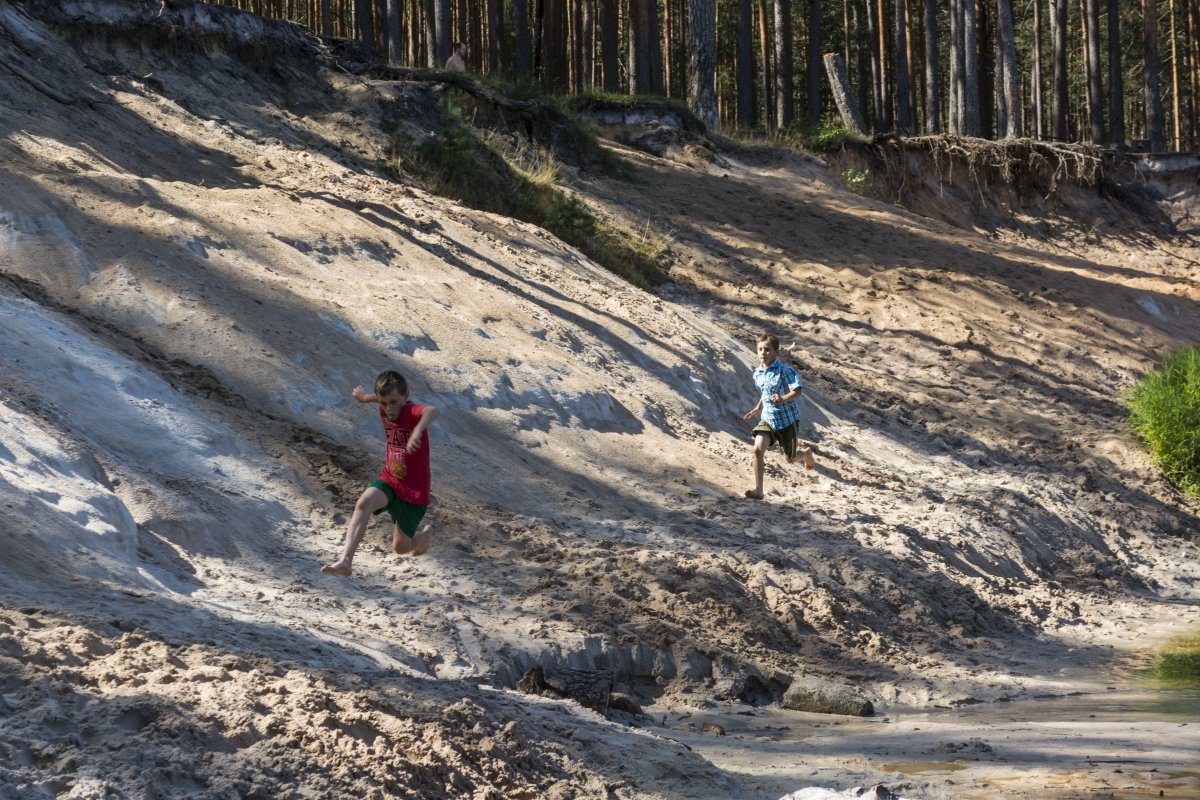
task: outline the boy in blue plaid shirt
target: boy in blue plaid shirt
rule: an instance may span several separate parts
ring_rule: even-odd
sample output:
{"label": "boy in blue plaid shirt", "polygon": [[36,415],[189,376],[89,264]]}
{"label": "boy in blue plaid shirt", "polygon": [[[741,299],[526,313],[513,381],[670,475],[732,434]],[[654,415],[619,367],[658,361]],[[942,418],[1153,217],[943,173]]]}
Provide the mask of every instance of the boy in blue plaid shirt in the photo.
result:
{"label": "boy in blue plaid shirt", "polygon": [[801,408],[796,399],[802,394],[803,385],[798,373],[791,367],[778,360],[779,341],[774,335],[764,334],[758,338],[756,348],[761,363],[752,376],[759,393],[758,404],[743,417],[748,421],[761,413],[761,418],[752,431],[754,442],[752,453],[753,463],[754,487],[744,492],[747,498],[760,500],[764,498],[763,487],[765,452],[774,444],[779,445],[789,463],[794,463],[799,458],[803,459],[806,469],[813,469],[816,465],[811,446],[798,453],[797,430]]}

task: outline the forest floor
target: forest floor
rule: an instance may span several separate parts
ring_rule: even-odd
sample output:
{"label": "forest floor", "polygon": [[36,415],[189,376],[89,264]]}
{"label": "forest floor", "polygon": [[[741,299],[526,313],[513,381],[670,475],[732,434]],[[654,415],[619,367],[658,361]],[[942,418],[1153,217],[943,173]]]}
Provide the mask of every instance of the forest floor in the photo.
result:
{"label": "forest floor", "polygon": [[[623,178],[562,166],[561,182],[608,223],[639,232],[670,269],[654,292],[632,287],[537,227],[429,195],[395,169],[396,128],[433,137],[438,87],[357,78],[319,58],[314,43],[291,28],[212,6],[80,2],[0,8],[0,504],[0,797],[780,798],[826,796],[877,784],[907,798],[1200,796],[1195,694],[1151,687],[1139,675],[1157,647],[1200,626],[1200,506],[1169,487],[1127,427],[1122,396],[1172,345],[1200,343],[1200,243],[1193,235],[1194,181],[1134,210],[1086,185],[1013,203],[926,164],[905,209],[848,191],[837,164],[789,150],[721,140],[646,150],[605,128],[603,144],[629,166]],[[383,458],[377,414],[348,395],[387,367],[407,374],[416,400],[442,409],[433,431],[435,544],[421,559],[389,554],[385,525],[374,523],[347,579],[318,572],[338,554],[349,511]],[[818,452],[814,471],[769,455],[764,502],[747,501],[754,339],[773,331],[806,382],[805,435]],[[514,688],[532,665],[555,671],[610,669],[625,701],[604,713]],[[851,687],[876,709],[864,719],[782,710],[780,696],[800,678]]]}

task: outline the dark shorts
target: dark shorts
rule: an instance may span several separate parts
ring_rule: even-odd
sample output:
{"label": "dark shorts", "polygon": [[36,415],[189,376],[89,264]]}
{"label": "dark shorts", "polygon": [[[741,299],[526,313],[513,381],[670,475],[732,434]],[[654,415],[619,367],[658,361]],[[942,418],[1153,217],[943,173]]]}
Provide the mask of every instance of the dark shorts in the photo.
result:
{"label": "dark shorts", "polygon": [[766,422],[760,421],[752,430],[751,435],[756,438],[760,435],[768,435],[768,445],[779,445],[785,456],[789,459],[795,458],[798,445],[797,431],[798,423],[794,422],[784,428],[777,430],[770,427]]}
{"label": "dark shorts", "polygon": [[388,499],[388,505],[375,512],[376,514],[386,511],[399,529],[410,538],[414,536],[420,523],[427,511],[427,506],[412,504],[397,498],[394,489],[383,480],[378,479],[371,482],[370,486],[377,488],[384,492]]}

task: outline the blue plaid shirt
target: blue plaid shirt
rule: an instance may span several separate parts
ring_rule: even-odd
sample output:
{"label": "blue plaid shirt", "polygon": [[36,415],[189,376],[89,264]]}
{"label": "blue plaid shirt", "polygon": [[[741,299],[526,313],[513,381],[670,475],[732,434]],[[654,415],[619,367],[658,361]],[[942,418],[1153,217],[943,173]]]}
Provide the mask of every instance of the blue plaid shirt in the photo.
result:
{"label": "blue plaid shirt", "polygon": [[774,394],[784,395],[795,389],[804,387],[796,370],[776,359],[772,364],[766,367],[759,366],[753,373],[753,379],[761,394],[762,408],[761,418],[775,430],[780,430],[799,420],[800,414],[800,403],[794,399],[776,405],[770,398]]}

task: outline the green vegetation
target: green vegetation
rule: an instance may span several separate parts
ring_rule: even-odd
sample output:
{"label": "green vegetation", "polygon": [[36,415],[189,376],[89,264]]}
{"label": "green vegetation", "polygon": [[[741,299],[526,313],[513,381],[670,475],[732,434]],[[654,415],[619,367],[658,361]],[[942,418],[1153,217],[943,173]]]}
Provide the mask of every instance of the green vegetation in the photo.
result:
{"label": "green vegetation", "polygon": [[[642,288],[651,288],[665,279],[661,259],[664,248],[643,232],[623,230],[597,218],[578,198],[558,186],[558,166],[553,154],[529,144],[503,155],[485,141],[486,134],[466,121],[468,114],[475,119],[474,101],[462,94],[447,92],[440,103],[439,129],[413,149],[396,142],[396,168],[405,170],[430,192],[446,196],[474,208],[510,216],[540,226],[578,249],[613,273]],[[605,159],[617,159],[600,147],[593,133],[577,121],[562,127],[570,151],[587,165],[605,165]]]}
{"label": "green vegetation", "polygon": [[874,183],[870,171],[866,169],[861,170],[857,170],[853,168],[849,168],[842,173],[842,176],[850,190],[858,195],[866,197],[877,197],[879,193],[877,188]]}
{"label": "green vegetation", "polygon": [[1155,662],[1150,671],[1151,677],[1158,681],[1172,685],[1188,688],[1200,688],[1200,634],[1181,638],[1175,641],[1156,657]]}
{"label": "green vegetation", "polygon": [[1161,468],[1168,479],[1184,493],[1200,498],[1200,349],[1193,347],[1181,347],[1170,352],[1159,367],[1144,377],[1132,390],[1128,399],[1131,424],[1145,443],[1155,464]]}

